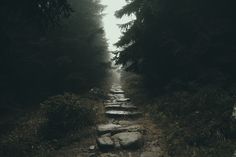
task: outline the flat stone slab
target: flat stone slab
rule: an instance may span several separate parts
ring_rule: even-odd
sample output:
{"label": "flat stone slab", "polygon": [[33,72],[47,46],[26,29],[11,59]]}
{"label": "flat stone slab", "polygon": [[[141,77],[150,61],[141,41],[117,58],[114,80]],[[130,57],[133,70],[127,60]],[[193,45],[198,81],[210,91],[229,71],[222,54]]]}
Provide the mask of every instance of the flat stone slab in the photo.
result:
{"label": "flat stone slab", "polygon": [[122,105],[124,103],[120,102],[104,102],[104,105]]}
{"label": "flat stone slab", "polygon": [[129,125],[131,124],[124,126],[126,125],[121,126],[123,125],[111,124],[101,124],[103,125],[98,125],[97,129],[97,133],[100,135],[106,134],[110,133],[110,135],[113,135],[117,133],[124,132],[143,132],[144,130],[144,128],[140,125]]}
{"label": "flat stone slab", "polygon": [[106,136],[101,137],[97,138],[97,142],[98,146],[101,150],[106,150],[114,148],[115,145],[113,141],[110,137]]}
{"label": "flat stone slab", "polygon": [[119,147],[119,146],[123,148],[132,148],[134,149],[142,147],[144,142],[142,135],[140,132],[121,132],[123,133],[119,133],[112,136],[112,138],[117,146],[115,147]]}
{"label": "flat stone slab", "polygon": [[135,110],[138,108],[134,105],[126,104],[116,104],[112,105],[106,105],[105,108],[108,109],[124,110],[127,110],[125,111],[130,110]]}
{"label": "flat stone slab", "polygon": [[112,89],[109,91],[113,94],[124,94],[125,92],[121,89]]}
{"label": "flat stone slab", "polygon": [[121,125],[114,124],[110,123],[112,124],[102,124],[97,126],[97,130],[98,134],[101,134],[99,135],[109,133],[113,132],[113,131],[118,129],[122,127]]}
{"label": "flat stone slab", "polygon": [[119,117],[136,117],[141,116],[142,113],[140,112],[134,111],[130,111],[116,110],[109,110],[104,113],[109,117],[114,117],[112,118]]}
{"label": "flat stone slab", "polygon": [[126,102],[130,101],[130,98],[120,98],[115,100],[118,102]]}

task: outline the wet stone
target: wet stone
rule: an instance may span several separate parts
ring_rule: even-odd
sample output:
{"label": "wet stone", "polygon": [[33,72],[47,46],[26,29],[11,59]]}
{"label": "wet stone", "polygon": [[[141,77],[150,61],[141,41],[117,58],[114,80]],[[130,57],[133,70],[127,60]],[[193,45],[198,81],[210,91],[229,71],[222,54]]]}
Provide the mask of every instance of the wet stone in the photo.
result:
{"label": "wet stone", "polygon": [[114,148],[114,143],[110,137],[104,136],[106,137],[101,137],[97,138],[97,142],[98,146],[101,150],[106,150]]}
{"label": "wet stone", "polygon": [[120,146],[123,148],[128,148],[135,149],[140,148],[143,144],[143,138],[141,133],[139,132],[124,132],[116,134],[111,138],[115,141],[119,141]]}
{"label": "wet stone", "polygon": [[142,113],[141,112],[131,111],[125,111],[113,110],[109,110],[105,112],[108,117],[137,117],[141,115]]}

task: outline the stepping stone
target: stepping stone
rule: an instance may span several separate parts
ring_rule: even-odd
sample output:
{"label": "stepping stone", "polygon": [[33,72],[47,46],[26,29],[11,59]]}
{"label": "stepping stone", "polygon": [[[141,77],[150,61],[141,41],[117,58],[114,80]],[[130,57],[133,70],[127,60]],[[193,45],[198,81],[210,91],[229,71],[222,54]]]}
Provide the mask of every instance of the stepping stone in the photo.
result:
{"label": "stepping stone", "polygon": [[123,132],[121,133],[115,134],[112,138],[115,142],[116,145],[119,145],[117,146],[116,147],[122,146],[120,147],[124,148],[134,148],[132,149],[141,148],[139,147],[143,146],[144,141],[141,133],[139,132]]}
{"label": "stepping stone", "polygon": [[126,102],[130,101],[130,98],[121,98],[116,100],[118,102]]}
{"label": "stepping stone", "polygon": [[119,102],[106,102],[103,104],[108,105],[120,105],[124,103]]}
{"label": "stepping stone", "polygon": [[133,105],[129,105],[127,104],[128,105],[124,104],[120,105],[116,104],[117,105],[106,105],[105,108],[108,109],[112,109],[121,110],[119,109],[124,110],[136,110],[137,108],[137,107]]}
{"label": "stepping stone", "polygon": [[99,125],[98,124],[97,129],[98,134],[101,134],[99,135],[109,133],[114,131],[115,130],[116,130],[122,127],[121,125],[111,124],[101,124],[103,125]]}
{"label": "stepping stone", "polygon": [[141,112],[133,111],[128,111],[114,110],[109,110],[105,112],[107,116],[112,118],[113,116],[113,118],[118,117],[136,117],[141,116],[142,113]]}
{"label": "stepping stone", "polygon": [[[144,128],[140,125],[131,125],[129,126],[125,125],[121,126],[123,125],[109,124],[104,124],[106,125],[102,124],[104,125],[98,125],[97,129],[97,133],[100,135],[106,134],[103,136],[108,136],[113,135],[117,133],[124,132],[143,132],[144,130]],[[110,134],[108,134],[109,132]]]}
{"label": "stepping stone", "polygon": [[98,146],[101,150],[106,150],[114,148],[115,144],[114,146],[114,143],[110,137],[104,136],[105,137],[101,137],[97,138],[97,142]]}
{"label": "stepping stone", "polygon": [[112,89],[109,91],[113,94],[124,94],[124,91],[120,89]]}
{"label": "stepping stone", "polygon": [[120,85],[112,85],[111,89],[112,88],[117,88],[121,89],[123,87]]}
{"label": "stepping stone", "polygon": [[126,125],[124,126],[133,125],[137,123],[138,122],[132,121],[121,120],[119,121],[114,121],[113,124],[121,125],[123,126]]}

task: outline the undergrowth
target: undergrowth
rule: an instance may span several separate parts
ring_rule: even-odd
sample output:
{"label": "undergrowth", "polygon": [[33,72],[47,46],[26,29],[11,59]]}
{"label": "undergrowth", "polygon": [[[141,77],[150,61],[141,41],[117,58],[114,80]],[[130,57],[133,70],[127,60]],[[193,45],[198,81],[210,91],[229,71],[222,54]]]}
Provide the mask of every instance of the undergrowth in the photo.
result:
{"label": "undergrowth", "polygon": [[18,123],[12,131],[0,137],[0,156],[9,157],[23,157],[32,156],[38,152],[46,152],[54,150],[59,148],[65,145],[70,144],[74,141],[79,141],[83,136],[85,137],[91,128],[88,127],[92,126],[95,122],[95,112],[91,103],[95,103],[89,98],[83,98],[77,95],[67,93],[63,95],[58,95],[50,98],[43,102],[42,102],[40,110],[30,114],[18,121]]}
{"label": "undergrowth", "polygon": [[129,94],[136,102],[138,104],[147,112],[149,112],[154,121],[157,125],[163,129],[165,136],[165,140],[168,153],[171,156],[181,157],[185,156],[192,157],[232,157],[234,152],[236,149],[236,121],[232,115],[236,97],[236,86],[232,84],[228,86],[211,85],[199,86],[188,86],[188,88],[158,92],[149,94],[150,92],[142,83],[142,78],[137,75],[129,74],[124,76],[126,77],[124,85]]}

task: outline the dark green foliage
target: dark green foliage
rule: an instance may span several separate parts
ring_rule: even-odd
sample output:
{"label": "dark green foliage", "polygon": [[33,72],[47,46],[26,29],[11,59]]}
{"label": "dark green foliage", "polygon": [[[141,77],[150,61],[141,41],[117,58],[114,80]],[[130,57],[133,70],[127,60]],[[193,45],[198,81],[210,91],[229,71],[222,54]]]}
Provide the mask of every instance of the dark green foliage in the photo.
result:
{"label": "dark green foliage", "polygon": [[236,65],[235,45],[236,41],[234,37],[236,33],[235,29],[236,25],[235,18],[236,12],[234,7],[236,1],[228,0],[223,2],[218,0],[214,1],[210,0],[196,0],[190,1],[182,0],[178,1],[170,0],[131,0],[129,4],[117,13],[118,18],[124,15],[134,14],[138,18],[131,23],[123,25],[124,31],[124,35],[116,45],[125,48],[117,54],[117,63],[121,63],[129,70],[141,73],[152,83],[156,83],[161,86],[165,86],[171,80],[178,78],[186,81],[199,79],[200,82],[202,76],[206,76],[205,81],[210,82],[222,72],[224,77],[235,77],[235,72],[233,69]]}
{"label": "dark green foliage", "polygon": [[25,104],[26,101],[31,105],[33,101],[38,103],[38,99],[57,93],[61,93],[65,91],[71,91],[82,92],[100,83],[106,73],[106,68],[108,67],[107,50],[107,44],[104,38],[104,33],[101,24],[101,12],[103,8],[98,1],[78,0],[27,0],[19,1],[15,0],[11,1],[5,0],[1,2],[0,11],[1,22],[0,31],[0,41],[1,45],[0,52],[0,104],[6,106],[18,104]]}
{"label": "dark green foliage", "polygon": [[47,139],[55,139],[65,137],[65,135],[69,132],[77,130],[82,129],[87,126],[89,126],[93,124],[95,120],[95,114],[92,110],[87,107],[81,105],[78,96],[71,94],[64,94],[66,95],[61,95],[53,97],[42,103],[42,111],[44,116],[45,114],[46,121],[41,130],[42,134],[42,136],[46,138]]}
{"label": "dark green foliage", "polygon": [[[123,35],[116,45],[121,48],[116,57],[117,63],[123,64],[126,70],[135,72],[141,74],[144,79],[145,85],[152,95],[157,96],[157,100],[156,109],[152,108],[153,115],[161,114],[173,120],[176,130],[169,130],[174,135],[170,137],[170,143],[178,147],[179,143],[175,144],[176,140],[183,138],[183,143],[187,143],[186,147],[208,147],[211,151],[209,156],[214,156],[218,150],[215,144],[219,143],[221,149],[225,141],[235,142],[235,121],[232,116],[233,109],[235,105],[235,91],[231,91],[231,86],[235,83],[236,73],[234,69],[236,66],[236,19],[236,11],[235,9],[236,1],[230,0],[223,1],[217,0],[145,0],[130,0],[128,5],[116,13],[117,17],[133,14],[136,16],[136,20],[121,26],[124,32]],[[198,156],[207,156],[204,153]],[[174,152],[171,156],[175,156]]]}

